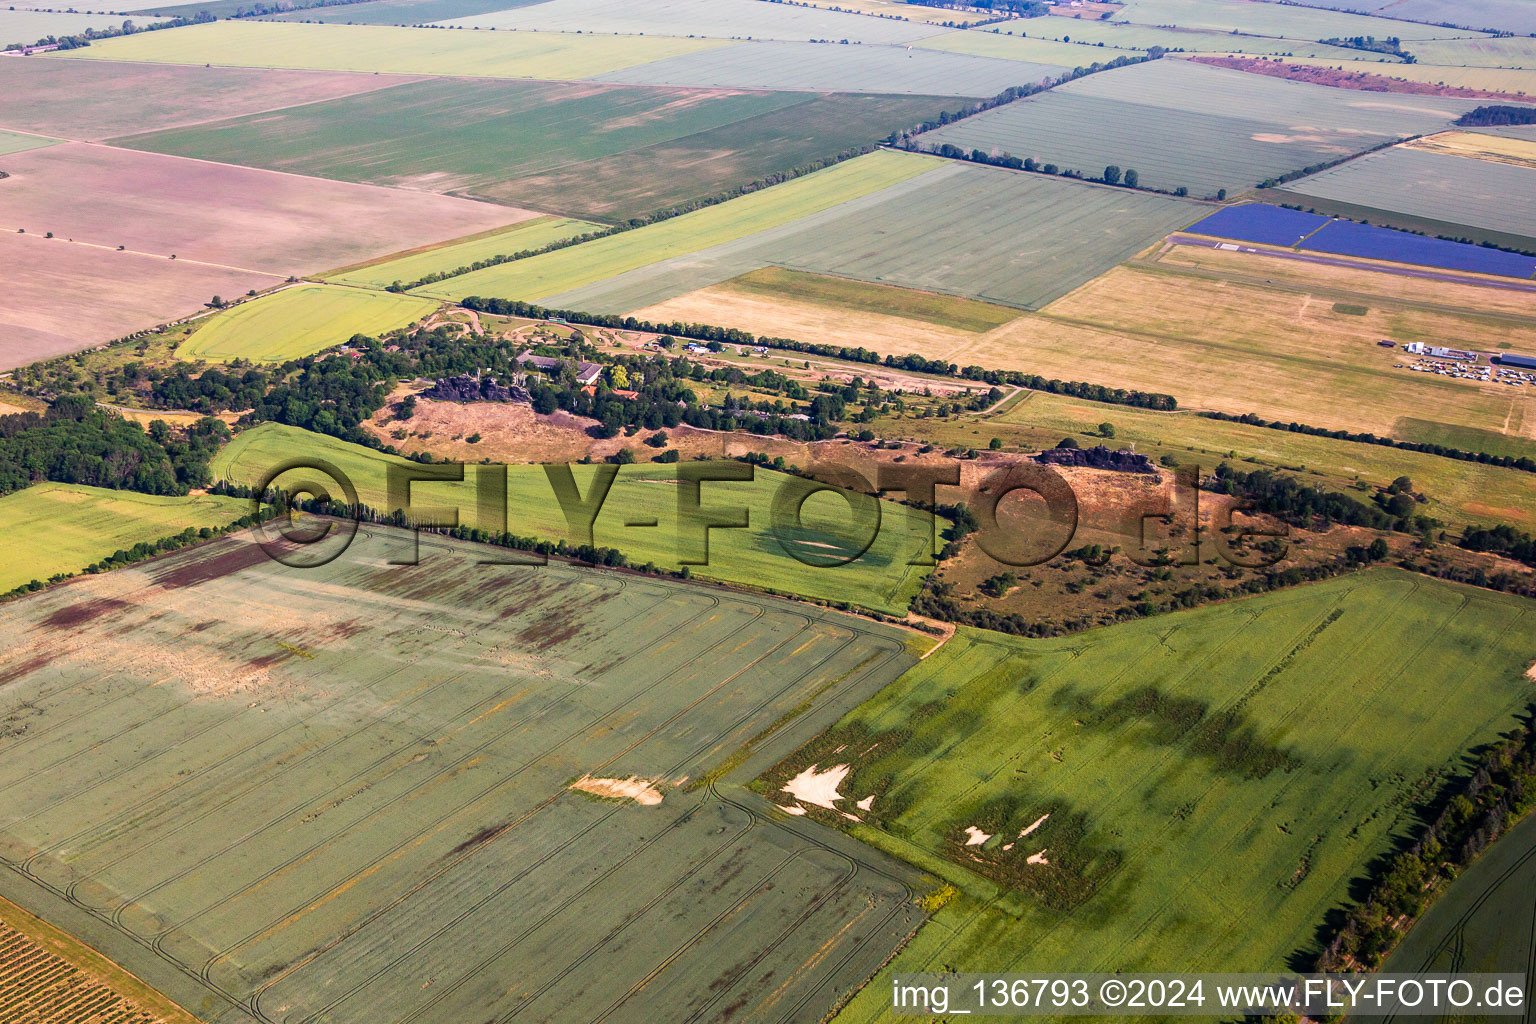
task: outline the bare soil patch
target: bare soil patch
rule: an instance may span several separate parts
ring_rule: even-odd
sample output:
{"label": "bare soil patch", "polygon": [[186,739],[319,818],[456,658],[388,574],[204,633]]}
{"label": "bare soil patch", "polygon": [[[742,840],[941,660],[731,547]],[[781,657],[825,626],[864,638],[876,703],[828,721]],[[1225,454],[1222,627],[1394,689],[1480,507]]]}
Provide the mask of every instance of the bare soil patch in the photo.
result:
{"label": "bare soil patch", "polygon": [[252,288],[265,289],[279,282],[276,277],[71,243],[63,239],[44,239],[41,234],[18,235],[14,229],[0,233],[0,322],[0,371],[98,345],[147,327],[195,312],[215,294],[238,295]]}
{"label": "bare soil patch", "polygon": [[308,274],[410,248],[432,240],[457,237],[536,216],[533,212],[454,198],[331,181],[86,144],[65,144],[8,156],[4,166],[11,176],[0,183],[0,231],[20,230],[117,248],[282,276]]}
{"label": "bare soil patch", "polygon": [[1342,71],[1332,67],[1293,64],[1254,57],[1214,56],[1197,56],[1190,59],[1196,62],[1289,80],[1359,91],[1452,97],[1497,99],[1506,98],[1512,93],[1439,85],[1423,82],[1405,81],[1359,72]]}
{"label": "bare soil patch", "polygon": [[0,122],[6,127],[77,140],[99,140],[127,134],[165,129],[389,88],[418,79],[348,73],[193,67],[26,59],[0,61],[0,92],[7,100]]}

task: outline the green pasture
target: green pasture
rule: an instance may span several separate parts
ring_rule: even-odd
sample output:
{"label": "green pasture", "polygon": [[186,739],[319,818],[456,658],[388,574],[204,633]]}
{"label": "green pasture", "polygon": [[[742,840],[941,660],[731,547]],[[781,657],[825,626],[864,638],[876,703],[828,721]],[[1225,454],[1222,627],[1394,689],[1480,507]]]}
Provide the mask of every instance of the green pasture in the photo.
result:
{"label": "green pasture", "polygon": [[881,150],[819,172],[658,223],[555,252],[475,272],[420,289],[420,294],[457,300],[470,295],[536,300],[776,227],[912,178],[942,165],[938,159]]}
{"label": "green pasture", "polygon": [[384,289],[396,282],[408,283],[435,273],[452,271],[479,261],[526,250],[533,250],[596,229],[599,225],[575,219],[545,216],[453,241],[383,258],[322,275],[326,281],[363,288]]}
{"label": "green pasture", "polygon": [[0,498],[0,529],[5,530],[8,552],[0,571],[0,594],[35,580],[45,581],[56,574],[77,572],[121,550],[181,533],[188,527],[222,527],[250,512],[248,501],[213,495],[181,497],[148,495],[135,492],[49,482],[42,482]]}
{"label": "green pasture", "polygon": [[[1386,569],[1047,642],[965,629],[906,675],[759,780],[761,792],[785,805],[794,801],[780,786],[810,767],[849,766],[835,805],[860,821],[812,806],[809,814],[949,881],[960,892],[893,962],[889,971],[1277,971],[1306,964],[1327,913],[1350,899],[1351,881],[1416,825],[1415,807],[1460,768],[1463,753],[1509,729],[1536,689],[1525,673],[1532,656],[1532,607],[1525,601]],[[889,983],[879,977],[840,1016],[843,1021],[886,1019]]]}
{"label": "green pasture", "polygon": [[238,358],[259,362],[279,362],[308,355],[344,342],[357,333],[375,335],[408,325],[437,308],[437,303],[417,297],[318,284],[303,284],[250,300],[215,315],[177,347],[176,357],[185,360],[229,361]]}
{"label": "green pasture", "polygon": [[[898,504],[882,501],[880,525],[859,535],[851,528],[849,504],[832,493],[816,494],[804,502],[801,528],[780,534],[770,526],[773,501],[782,488],[799,495],[799,479],[758,467],[753,482],[718,482],[701,484],[702,507],[748,509],[748,528],[710,530],[707,565],[688,565],[691,575],[830,602],[843,602],[892,614],[903,614],[929,569],[907,564],[922,552],[932,534],[931,516]],[[677,467],[640,464],[623,467],[592,527],[592,543],[621,549],[631,561],[674,570],[703,555],[692,532],[680,531]],[[249,485],[261,484],[276,467],[294,458],[319,458],[337,467],[352,482],[362,503],[380,511],[397,507],[388,494],[387,465],[422,470],[419,464],[326,436],[276,424],[265,424],[241,433],[219,453],[211,467],[216,478]],[[435,508],[455,513],[463,523],[500,531],[501,523],[479,517],[476,496],[481,474],[506,474],[508,512],[504,530],[520,536],[583,544],[586,540],[570,530],[542,466],[465,466],[463,483],[413,483],[409,500],[418,518]],[[582,495],[589,495],[596,468],[574,465],[571,472]],[[872,532],[876,539],[863,554],[844,566],[828,567],[825,563],[852,556]],[[280,477],[277,485],[292,487],[316,473]],[[326,484],[333,498],[342,498],[336,484]]]}
{"label": "green pasture", "polygon": [[8,155],[33,149],[41,148],[56,144],[60,140],[38,136],[0,130],[0,156]]}

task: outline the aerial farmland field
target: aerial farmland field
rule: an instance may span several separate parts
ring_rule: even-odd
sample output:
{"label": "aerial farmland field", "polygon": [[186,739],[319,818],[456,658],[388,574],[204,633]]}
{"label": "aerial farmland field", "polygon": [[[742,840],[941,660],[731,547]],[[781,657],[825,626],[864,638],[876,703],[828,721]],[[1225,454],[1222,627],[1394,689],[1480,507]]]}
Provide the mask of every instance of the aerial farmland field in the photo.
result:
{"label": "aerial farmland field", "polygon": [[11,9],[0,10],[0,48],[16,45],[30,46],[48,37],[78,34],[90,30],[98,31],[120,27],[126,19],[119,15],[103,13],[90,14],[60,11],[47,12]]}
{"label": "aerial farmland field", "polygon": [[809,6],[763,3],[758,0],[653,0],[642,8],[621,0],[546,0],[540,3],[441,22],[451,27],[495,28],[499,30],[605,33],[799,41],[844,40],[868,44],[907,43],[945,30],[923,22],[867,17]]}
{"label": "aerial farmland field", "polygon": [[473,295],[535,300],[561,294],[675,257],[689,254],[795,221],[921,175],[942,166],[936,159],[882,152],[869,154],[805,177],[655,224],[558,251],[474,272],[419,289],[419,294],[455,299]]}
{"label": "aerial farmland field", "polygon": [[[0,234],[0,261],[8,268],[0,293],[0,327],[5,331],[5,343],[0,349],[0,370],[8,370],[96,345],[198,311],[216,294],[233,296],[282,283],[282,277],[128,251],[119,252],[111,245],[73,243],[63,238],[46,239],[43,233],[21,234],[9,223]],[[82,287],[106,305],[88,321],[82,321],[76,296]]]}
{"label": "aerial farmland field", "polygon": [[184,497],[159,496],[82,486],[43,482],[0,497],[0,527],[15,545],[0,574],[0,594],[35,580],[44,581],[59,573],[72,574],[138,543],[149,543],[177,534],[188,527],[223,527],[249,513],[249,504],[233,498],[211,495]]}
{"label": "aerial farmland field", "polygon": [[354,74],[117,64],[31,59],[0,61],[0,89],[8,98],[2,122],[7,127],[31,131],[51,131],[71,140],[96,141],[129,133],[140,133],[300,103],[314,102],[399,85],[403,79]]}
{"label": "aerial farmland field", "polygon": [[[1344,60],[1357,60],[1361,52],[1305,39],[1280,38],[1258,35],[1193,29],[1162,25],[1156,26],[1110,21],[1063,18],[1054,18],[1047,21],[1032,20],[1022,29],[1003,28],[995,31],[1009,32],[1049,42],[1144,51],[1156,46],[1175,52],[1216,52],[1228,54],[1282,54]],[[981,35],[974,31],[966,35]]]}
{"label": "aerial farmland field", "polygon": [[1510,200],[1536,190],[1536,168],[1431,152],[1400,146],[1367,156],[1285,185],[1285,190],[1305,199],[1333,201],[1520,235],[1532,239],[1532,247],[1536,249],[1536,210]]}
{"label": "aerial farmland field", "polygon": [[242,302],[233,308],[218,313],[195,330],[177,349],[178,356],[186,360],[276,362],[299,358],[344,342],[357,334],[376,335],[407,326],[439,307],[437,302],[408,295],[392,294],[343,286],[306,283]]}
{"label": "aerial farmland field", "polygon": [[269,16],[272,20],[369,25],[419,26],[445,20],[501,11],[543,0],[365,0],[365,2],[346,4],[343,10],[326,7],[309,7]]}
{"label": "aerial farmland field", "polygon": [[70,143],[14,154],[6,158],[5,190],[0,195],[0,225],[92,245],[205,263],[226,269],[277,276],[315,272],[422,244],[500,226],[535,216],[530,211],[439,196],[300,177],[101,146]]}
{"label": "aerial farmland field", "polygon": [[[1107,164],[1137,170],[1144,185],[1169,192],[1184,186],[1195,197],[1252,187],[1264,179],[1357,152],[1399,137],[1441,129],[1476,101],[1415,96],[1387,106],[1362,94],[1175,60],[1164,59],[1092,76],[1037,96],[963,120],[922,137],[927,146],[950,143],[963,149],[1028,157],[1097,178]],[[1090,135],[1077,130],[1086,123],[1102,126]],[[1223,138],[1223,144],[1213,150],[1201,140]],[[1305,132],[1294,128],[1298,116],[1308,119]]]}
{"label": "aerial farmland field", "polygon": [[499,78],[576,79],[699,50],[729,45],[721,41],[659,37],[604,37],[572,34],[482,33],[412,29],[381,26],[311,25],[269,22],[224,21],[167,31],[108,39],[83,50],[70,50],[66,58],[180,64]]}
{"label": "aerial farmland field", "polygon": [[[931,514],[883,501],[879,519],[862,535],[850,522],[849,503],[833,493],[814,494],[801,508],[803,531],[773,523],[773,499],[782,490],[798,495],[803,485],[795,478],[759,467],[752,481],[701,484],[702,505],[748,509],[747,528],[710,530],[706,563],[688,566],[693,576],[902,615],[930,569],[916,564],[932,546],[935,528]],[[673,466],[623,466],[592,527],[591,543],[622,550],[633,564],[653,563],[674,572],[705,553],[679,525],[679,487]],[[393,511],[386,477],[388,466],[409,467],[408,461],[334,438],[276,424],[265,424],[242,433],[219,454],[212,467],[217,478],[252,486],[267,480],[275,469],[296,457],[320,458],[340,469],[354,485],[362,503],[380,511]],[[501,522],[481,521],[477,497],[478,473],[506,473],[509,507],[504,531],[535,540],[587,542],[568,527],[545,471],[540,466],[469,468],[463,483],[416,483],[411,490],[412,507],[455,509],[462,523],[502,533]],[[575,480],[582,493],[589,494],[593,471],[577,468]]]}
{"label": "aerial farmland field", "polygon": [[1401,0],[1388,4],[1375,0],[1295,0],[1303,6],[1321,7],[1367,14],[1388,10],[1394,18],[1428,23],[1434,25],[1449,24],[1481,29],[1510,31],[1519,34],[1536,33],[1536,17],[1527,5],[1519,0]]}
{"label": "aerial farmland field", "polygon": [[597,76],[599,81],[634,84],[811,91],[832,91],[989,97],[1011,87],[1041,82],[1070,69],[1047,63],[1034,63],[901,46],[820,44],[764,41],[743,43],[630,66]]}
{"label": "aerial farmland field", "polygon": [[957,31],[927,38],[913,45],[924,48],[979,56],[1071,67],[1086,66],[1096,62],[1106,62],[1122,56],[1137,56],[1137,50],[1056,41],[1013,34],[1000,30],[984,31]]}
{"label": "aerial farmland field", "polygon": [[59,140],[41,136],[11,132],[0,130],[0,157],[56,144]]}
{"label": "aerial farmland field", "polygon": [[[628,219],[880,140],[894,131],[934,117],[957,102],[936,97],[838,96],[439,79],[407,84],[369,94],[116,141],[133,148],[338,179],[429,190],[588,217]],[[590,125],[588,134],[568,131],[573,121]]]}
{"label": "aerial farmland field", "polygon": [[568,218],[541,217],[438,245],[427,246],[330,272],[322,276],[328,281],[367,288],[384,289],[396,282],[412,282],[435,273],[450,272],[479,261],[539,248],[600,228],[597,224]]}
{"label": "aerial farmland field", "polygon": [[[1031,971],[1283,970],[1311,950],[1324,912],[1347,898],[1359,865],[1388,850],[1415,823],[1411,803],[1455,770],[1462,752],[1507,730],[1531,697],[1528,606],[1520,601],[1394,572],[1377,573],[1052,641],[1023,641],[966,629],[902,679],[764,776],[758,789],[786,807],[797,802],[780,788],[808,768],[839,771],[835,809],[860,801],[856,823],[805,802],[810,815],[946,878],[960,892],[896,959],[890,970]],[[839,1016],[842,1021],[882,1020],[890,987],[879,978]]]}
{"label": "aerial farmland field", "polygon": [[1415,42],[1409,47],[1417,59],[1425,64],[1475,67],[1536,69],[1536,39],[1520,37],[1479,37]]}
{"label": "aerial farmland field", "polygon": [[1343,38],[1372,35],[1382,38],[1393,36],[1407,41],[1475,36],[1476,32],[1377,17],[1368,17],[1339,11],[1314,9],[1295,5],[1266,4],[1256,10],[1243,0],[1130,0],[1113,20],[1145,25],[1171,25],[1192,29],[1305,39]]}
{"label": "aerial farmland field", "polygon": [[[321,573],[286,570],[243,534],[13,603],[5,622],[5,763],[11,792],[0,825],[7,897],[27,908],[63,907],[89,923],[91,941],[133,971],[148,969],[172,998],[217,1024],[278,1019],[297,1006],[339,1021],[463,1020],[519,1012],[531,1019],[668,1016],[818,1018],[890,955],[919,918],[899,866],[854,844],[817,838],[739,788],[688,785],[758,736],[771,756],[892,679],[914,660],[891,628],[762,599],[702,591],[678,583],[561,566],[477,566],[473,547],[426,544],[419,567],[387,566],[394,539],[371,527]],[[40,644],[31,637],[49,621],[74,624],[67,641]],[[115,663],[110,681],[94,671],[104,657]]]}

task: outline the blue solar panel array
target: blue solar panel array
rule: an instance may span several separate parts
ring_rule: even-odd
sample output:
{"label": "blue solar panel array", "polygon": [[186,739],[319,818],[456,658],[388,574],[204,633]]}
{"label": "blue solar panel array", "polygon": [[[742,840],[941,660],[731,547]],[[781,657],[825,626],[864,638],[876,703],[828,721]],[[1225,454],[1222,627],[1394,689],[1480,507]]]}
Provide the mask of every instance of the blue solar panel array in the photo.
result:
{"label": "blue solar panel array", "polygon": [[1326,224],[1330,218],[1275,206],[1254,203],[1224,208],[1205,218],[1188,230],[1195,233],[1268,245],[1291,247],[1299,243],[1301,239]]}
{"label": "blue solar panel array", "polygon": [[1273,246],[1296,247],[1310,251],[1412,264],[1422,266],[1522,279],[1536,278],[1536,258],[1486,247],[1426,237],[1403,231],[1346,221],[1265,204],[1255,203],[1223,208],[1188,229],[1194,233]]}

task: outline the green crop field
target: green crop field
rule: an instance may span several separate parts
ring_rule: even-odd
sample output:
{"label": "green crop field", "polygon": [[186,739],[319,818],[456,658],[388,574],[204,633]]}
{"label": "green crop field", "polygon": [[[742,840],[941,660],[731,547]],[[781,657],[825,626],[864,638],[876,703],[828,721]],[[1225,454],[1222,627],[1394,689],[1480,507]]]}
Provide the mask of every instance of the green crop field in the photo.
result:
{"label": "green crop field", "polygon": [[730,280],[722,288],[750,295],[808,303],[857,312],[888,314],[973,332],[984,332],[1016,318],[1019,311],[1008,307],[952,296],[767,266]]}
{"label": "green crop field", "polygon": [[324,279],[332,282],[366,288],[383,289],[396,282],[412,282],[435,273],[452,271],[479,261],[526,250],[532,250],[597,229],[600,225],[575,219],[546,216],[441,244],[390,256],[325,274]]}
{"label": "green crop field", "polygon": [[1073,68],[1111,60],[1121,56],[1137,56],[1139,51],[1092,44],[1066,43],[1055,40],[1021,36],[998,30],[972,30],[951,32],[922,40],[914,45],[924,48],[978,56],[1057,65]]}
{"label": "green crop field", "polygon": [[[366,94],[117,140],[131,148],[374,184],[428,189],[580,216],[625,220],[880,140],[895,130],[933,118],[956,102],[942,98],[701,91],[560,83],[427,80]],[[587,125],[587,131],[571,132],[571,124]]]}
{"label": "green crop field", "polygon": [[[1170,191],[1184,185],[1196,197],[1254,186],[1265,179],[1397,138],[1442,129],[1477,101],[1414,96],[1412,104],[1383,104],[1363,93],[1283,80],[1179,60],[1165,59],[1084,78],[1061,88],[963,120],[922,136],[930,146],[948,142],[965,150],[1002,151],[1098,176],[1107,164],[1137,169],[1143,185]],[[1080,130],[1085,123],[1097,126],[1091,134]],[[1306,121],[1306,131],[1295,130],[1299,118]]]}
{"label": "green crop field", "polygon": [[53,145],[60,140],[0,130],[0,156]]}
{"label": "green crop field", "polygon": [[1510,37],[1485,38],[1445,39],[1434,41],[1415,41],[1407,47],[1422,64],[1523,69],[1536,69],[1536,40],[1528,37]]}
{"label": "green crop field", "polygon": [[[1532,937],[1536,932],[1536,875],[1531,862],[1536,853],[1536,816],[1528,816],[1480,855],[1472,865],[1454,879],[1410,930],[1381,969],[1389,973],[1499,973],[1528,974],[1533,949]],[[1385,1024],[1378,1016],[1351,1014],[1351,1018],[1370,1024]]]}
{"label": "green crop field", "polygon": [[159,496],[44,481],[0,498],[0,526],[7,538],[8,553],[0,572],[0,594],[35,580],[44,581],[57,574],[77,572],[139,542],[147,543],[177,534],[189,527],[223,527],[249,512],[248,502],[212,495],[187,497]]}
{"label": "green crop field", "polygon": [[662,222],[559,251],[471,273],[420,289],[421,294],[454,299],[473,295],[536,300],[601,281],[611,277],[792,222],[943,166],[935,159],[878,151],[819,172]]}
{"label": "green crop field", "polygon": [[765,261],[805,271],[828,273],[909,288],[942,292],[1025,309],[1038,309],[1109,270],[1163,236],[1204,216],[1205,208],[1184,200],[1000,169],[952,163],[885,201],[865,204],[823,224],[760,244],[754,251]]}
{"label": "green crop field", "polygon": [[[933,533],[932,516],[888,501],[882,503],[880,525],[858,537],[849,525],[849,505],[841,497],[826,492],[804,502],[801,530],[781,533],[771,525],[774,496],[786,488],[797,495],[802,484],[796,478],[758,468],[753,482],[706,483],[701,487],[701,504],[750,510],[748,528],[710,530],[707,565],[689,566],[695,576],[903,615],[929,569],[908,564],[923,551]],[[684,557],[695,558],[701,549],[679,528],[676,466],[623,466],[594,524],[592,542],[621,550],[635,563],[650,562],[670,570],[680,569]],[[413,467],[417,464],[326,436],[271,423],[242,432],[215,457],[215,477],[249,485],[261,483],[275,467],[296,456],[324,459],[349,477],[363,503],[381,511],[395,507],[387,494],[387,465]],[[541,466],[506,466],[509,510],[505,530],[523,537],[577,542],[581,540],[568,529],[546,473]],[[415,508],[456,508],[462,523],[500,530],[498,522],[479,523],[475,496],[479,473],[501,472],[503,467],[467,467],[463,484],[432,483],[412,485],[411,500]],[[839,557],[852,557],[869,532],[876,532],[867,550],[845,566],[826,567],[825,562]],[[575,467],[575,482],[586,495],[595,469]]]}
{"label": "green crop field", "polygon": [[18,600],[0,625],[0,783],[8,794],[0,813],[0,895],[72,925],[90,945],[206,1020],[232,1024],[313,1017],[336,1022],[535,1020],[819,1019],[892,953],[920,919],[901,866],[842,838],[782,818],[719,771],[772,760],[914,664],[900,630],[780,601],[664,580],[565,566],[483,565],[497,550],[424,542],[418,566],[389,565],[407,541],[394,531],[366,527],[342,556],[317,569],[291,569],[270,560],[247,533]]}
{"label": "green crop field", "polygon": [[373,335],[408,325],[438,307],[437,303],[416,297],[317,284],[303,284],[250,300],[214,316],[177,347],[176,357],[187,360],[229,361],[238,358],[259,362],[279,362],[308,355],[344,342],[357,333]]}
{"label": "green crop field", "polygon": [[[810,805],[810,814],[949,881],[960,892],[894,961],[890,971],[1282,971],[1312,950],[1326,914],[1349,897],[1350,882],[1415,824],[1414,806],[1459,767],[1464,752],[1510,728],[1536,688],[1525,672],[1533,654],[1531,608],[1525,601],[1386,569],[1294,590],[1045,642],[965,629],[898,681],[761,778],[759,791],[786,806],[797,800],[781,788],[808,769],[844,771],[831,812]],[[886,1018],[889,986],[877,979],[839,1017],[846,1022]]]}
{"label": "green crop field", "polygon": [[1393,436],[1500,456],[1536,458],[1536,439],[1509,435],[1490,430],[1467,427],[1426,419],[1403,417],[1398,421]]}
{"label": "green crop field", "polygon": [[381,26],[314,25],[247,21],[222,21],[165,32],[143,33],[100,41],[82,49],[60,51],[59,59],[92,59],[159,63],[478,77],[571,80],[726,44],[715,40],[654,37],[639,38],[548,33],[499,33],[415,29]]}
{"label": "green crop field", "polygon": [[1536,169],[1504,163],[1394,146],[1285,185],[1283,190],[1294,194],[1303,205],[1311,199],[1385,210],[1414,218],[1424,218],[1536,239],[1536,207],[1515,200],[1536,190]]}

